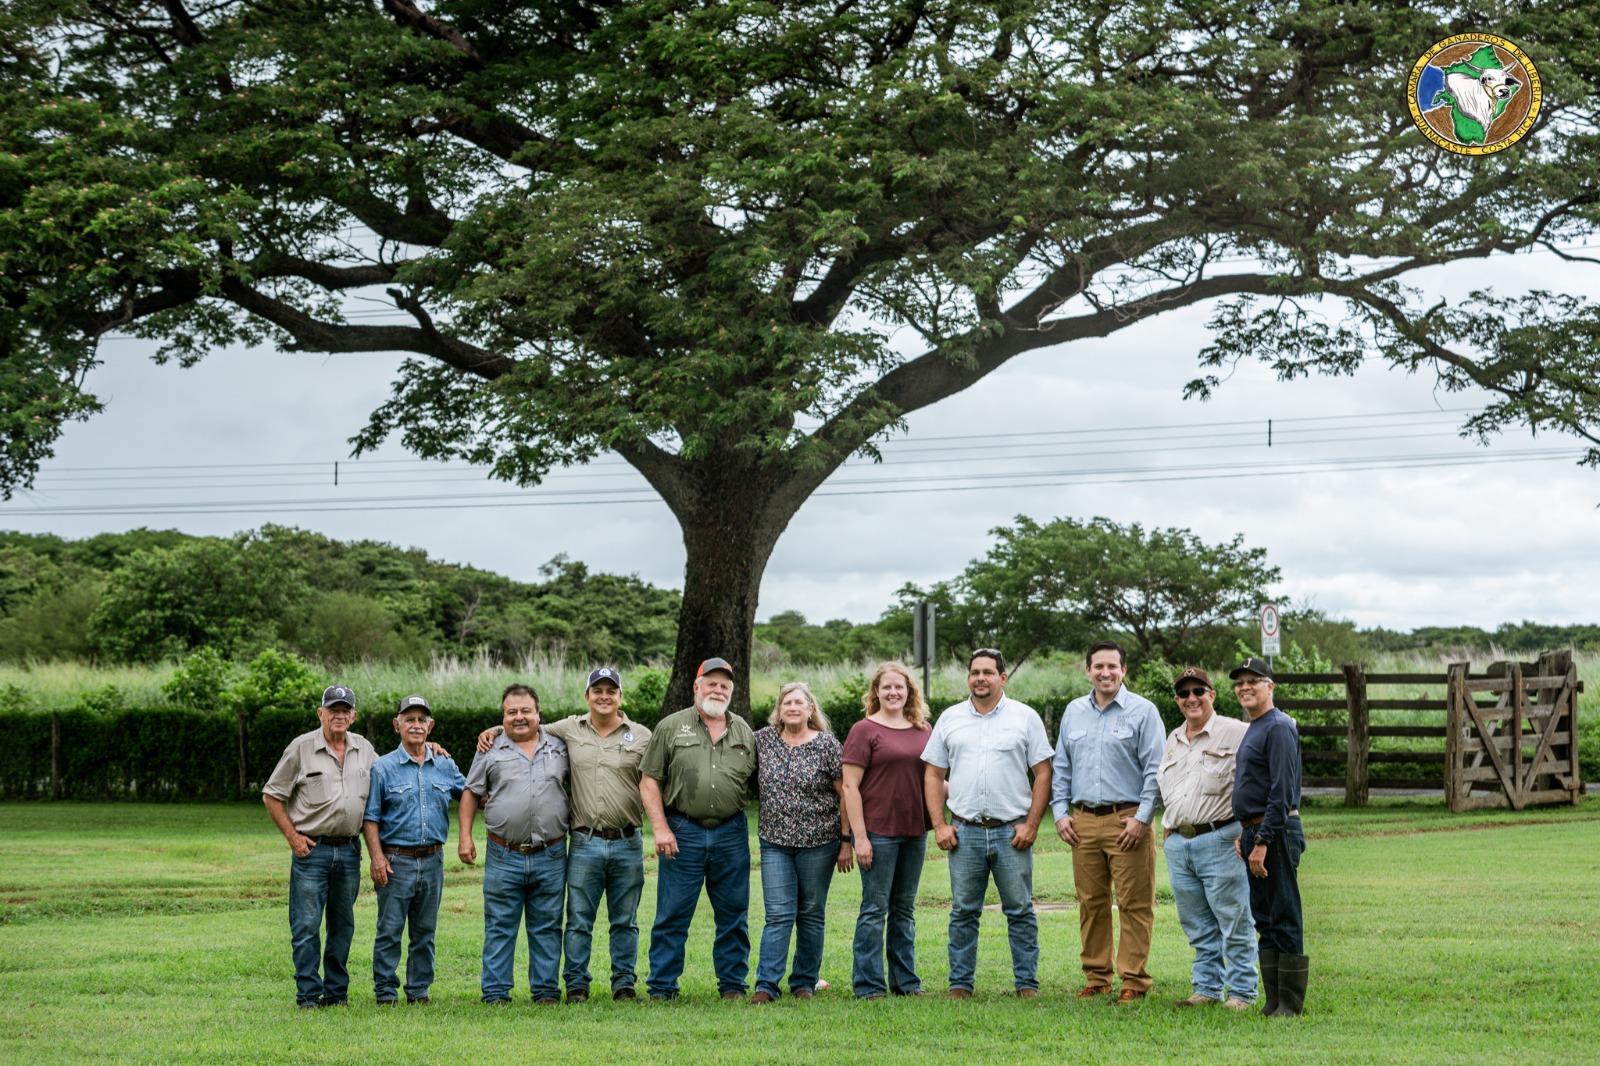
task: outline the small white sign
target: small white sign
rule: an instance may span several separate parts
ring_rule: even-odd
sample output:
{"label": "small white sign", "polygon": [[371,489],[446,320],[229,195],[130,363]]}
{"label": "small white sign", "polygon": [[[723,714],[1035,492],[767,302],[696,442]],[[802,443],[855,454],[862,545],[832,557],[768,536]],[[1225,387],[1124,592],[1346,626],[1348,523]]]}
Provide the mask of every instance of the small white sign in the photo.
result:
{"label": "small white sign", "polygon": [[1280,627],[1280,616],[1276,605],[1268,604],[1262,607],[1260,619],[1261,647],[1263,656],[1273,656],[1281,654]]}

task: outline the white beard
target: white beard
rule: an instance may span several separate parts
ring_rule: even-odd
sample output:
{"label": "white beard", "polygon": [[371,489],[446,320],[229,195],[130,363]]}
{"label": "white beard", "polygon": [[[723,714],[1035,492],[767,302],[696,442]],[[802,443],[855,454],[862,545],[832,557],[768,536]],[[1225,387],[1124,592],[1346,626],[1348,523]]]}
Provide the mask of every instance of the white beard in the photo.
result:
{"label": "white beard", "polygon": [[729,701],[706,697],[702,699],[699,710],[706,716],[712,718],[723,718],[727,711]]}

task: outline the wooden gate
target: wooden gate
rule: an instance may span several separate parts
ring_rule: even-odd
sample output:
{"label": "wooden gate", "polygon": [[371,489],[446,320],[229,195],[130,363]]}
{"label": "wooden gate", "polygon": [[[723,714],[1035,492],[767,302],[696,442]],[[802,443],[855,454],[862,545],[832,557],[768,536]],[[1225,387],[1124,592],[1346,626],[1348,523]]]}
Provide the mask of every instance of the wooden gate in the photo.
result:
{"label": "wooden gate", "polygon": [[[1492,664],[1482,677],[1468,677],[1468,664],[1453,664],[1448,671],[1445,790],[1450,811],[1456,812],[1493,806],[1520,810],[1531,804],[1579,803],[1583,787],[1578,765],[1577,696],[1580,689],[1571,651],[1544,653],[1536,663],[1502,662]],[[1494,702],[1478,702],[1477,692],[1496,696]]]}

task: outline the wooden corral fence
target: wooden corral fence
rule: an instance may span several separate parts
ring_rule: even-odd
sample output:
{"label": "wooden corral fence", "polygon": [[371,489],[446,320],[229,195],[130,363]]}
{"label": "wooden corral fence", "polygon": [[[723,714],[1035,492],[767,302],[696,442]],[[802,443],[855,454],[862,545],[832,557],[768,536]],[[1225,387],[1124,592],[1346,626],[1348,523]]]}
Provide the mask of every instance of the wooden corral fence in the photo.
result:
{"label": "wooden corral fence", "polygon": [[[1301,737],[1345,737],[1345,751],[1303,749],[1303,784],[1308,787],[1344,787],[1346,806],[1367,806],[1371,788],[1444,790],[1450,811],[1578,802],[1584,790],[1578,763],[1577,696],[1583,689],[1570,651],[1546,652],[1534,663],[1497,662],[1475,675],[1467,663],[1452,664],[1444,673],[1367,673],[1360,664],[1345,664],[1340,674],[1277,673],[1277,686],[1308,685],[1344,687],[1345,699],[1279,697],[1276,702],[1283,711],[1344,711],[1348,717],[1344,725],[1300,724]],[[1445,712],[1445,725],[1371,725],[1370,713],[1374,711]],[[1438,750],[1372,750],[1373,738],[1439,738],[1443,743]],[[1371,687],[1401,685],[1438,688],[1439,698],[1390,698],[1369,696]],[[1373,766],[1437,765],[1438,773],[1424,777],[1374,775]]]}

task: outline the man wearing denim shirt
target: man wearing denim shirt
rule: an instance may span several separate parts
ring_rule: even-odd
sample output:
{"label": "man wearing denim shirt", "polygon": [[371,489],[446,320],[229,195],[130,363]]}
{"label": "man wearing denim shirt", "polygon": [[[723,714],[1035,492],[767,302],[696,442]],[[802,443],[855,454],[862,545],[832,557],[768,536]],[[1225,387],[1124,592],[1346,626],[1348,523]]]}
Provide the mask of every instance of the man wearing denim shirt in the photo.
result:
{"label": "man wearing denim shirt", "polygon": [[451,758],[435,756],[426,745],[434,723],[427,699],[417,694],[400,700],[394,724],[402,745],[375,762],[362,826],[370,856],[371,875],[377,890],[378,916],[373,951],[374,996],[379,1006],[397,1003],[397,971],[402,931],[409,926],[405,992],[408,1004],[428,1004],[434,972],[434,940],[443,884],[443,846],[449,834],[449,803],[462,794],[465,779]]}
{"label": "man wearing denim shirt", "polygon": [[[1123,684],[1126,668],[1125,653],[1112,641],[1094,643],[1086,657],[1086,672],[1094,688],[1064,709],[1053,765],[1053,801],[1058,836],[1073,847],[1073,869],[1080,914],[1081,960],[1087,983],[1076,995],[1084,999],[1112,992],[1113,972],[1121,975],[1120,1005],[1145,998],[1153,982],[1146,968],[1153,929],[1155,842],[1149,830],[1158,796],[1157,778],[1166,730],[1153,703],[1129,691]],[[1121,942],[1113,959],[1112,902],[1114,885]]]}
{"label": "man wearing denim shirt", "polygon": [[502,733],[487,752],[477,755],[469,771],[459,810],[458,858],[469,866],[477,860],[472,828],[479,806],[484,807],[488,845],[483,885],[485,926],[481,984],[482,1001],[489,1005],[510,1004],[517,935],[526,914],[529,992],[537,1005],[559,1004],[558,977],[566,877],[566,834],[570,825],[567,794],[568,755],[565,743],[541,730],[537,695],[529,685],[511,684],[502,695]]}
{"label": "man wearing denim shirt", "polygon": [[1038,925],[1032,897],[1032,848],[1050,796],[1050,746],[1041,718],[1031,707],[1003,696],[1008,675],[999,649],[979,648],[969,656],[969,700],[949,708],[938,717],[923,753],[925,799],[938,847],[949,854],[952,902],[948,941],[950,998],[969,999],[974,989],[979,923],[989,878],[993,877],[1007,923],[1016,994],[1027,999],[1038,995]]}
{"label": "man wearing denim shirt", "polygon": [[1303,1012],[1310,961],[1304,951],[1302,908],[1297,879],[1298,863],[1306,845],[1299,811],[1302,766],[1298,730],[1293,720],[1275,707],[1271,665],[1260,658],[1248,658],[1230,673],[1238,700],[1250,720],[1237,754],[1232,807],[1243,829],[1236,847],[1250,874],[1250,902],[1257,932],[1264,1004],[1261,1013],[1268,1016],[1296,1016]]}

